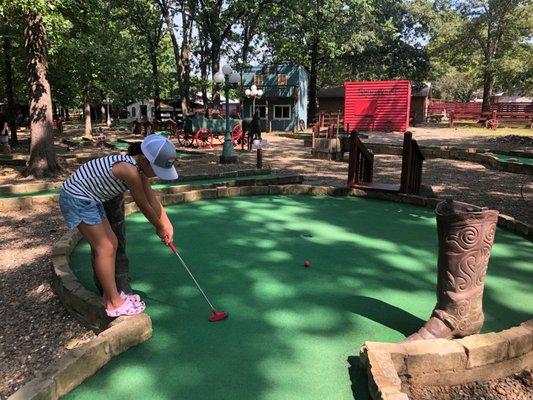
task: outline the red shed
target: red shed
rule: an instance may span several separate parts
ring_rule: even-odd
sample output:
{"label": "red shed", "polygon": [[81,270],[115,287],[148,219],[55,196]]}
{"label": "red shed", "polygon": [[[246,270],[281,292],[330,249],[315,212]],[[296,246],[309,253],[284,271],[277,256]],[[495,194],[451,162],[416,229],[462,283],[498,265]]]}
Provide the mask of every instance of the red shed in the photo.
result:
{"label": "red shed", "polygon": [[349,123],[349,129],[385,131],[406,131],[409,125],[411,86],[410,81],[404,80],[399,80],[395,81],[373,81],[345,82],[345,94],[344,123],[346,127]]}

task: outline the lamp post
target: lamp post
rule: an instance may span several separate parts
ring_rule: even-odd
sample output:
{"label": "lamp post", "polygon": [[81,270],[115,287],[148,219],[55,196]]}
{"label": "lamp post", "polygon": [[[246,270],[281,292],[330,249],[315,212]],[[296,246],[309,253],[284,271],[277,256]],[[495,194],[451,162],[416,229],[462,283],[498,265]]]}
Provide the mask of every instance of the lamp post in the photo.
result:
{"label": "lamp post", "polygon": [[260,89],[258,90],[256,85],[252,85],[250,88],[245,90],[245,95],[248,97],[253,99],[252,102],[253,100],[252,116],[255,115],[255,101],[263,95],[263,90]]}
{"label": "lamp post", "polygon": [[107,127],[110,127],[111,125],[110,109],[110,105],[113,101],[112,98],[111,100],[107,94],[105,101],[104,99],[104,103],[106,106],[106,123]]}
{"label": "lamp post", "polygon": [[214,82],[224,90],[225,96],[225,100],[226,128],[225,137],[222,154],[220,157],[220,163],[222,164],[237,163],[237,156],[234,150],[233,145],[230,128],[229,103],[229,92],[231,87],[236,87],[240,80],[240,75],[232,70],[231,66],[227,65],[223,65],[222,70],[214,74],[213,78]]}

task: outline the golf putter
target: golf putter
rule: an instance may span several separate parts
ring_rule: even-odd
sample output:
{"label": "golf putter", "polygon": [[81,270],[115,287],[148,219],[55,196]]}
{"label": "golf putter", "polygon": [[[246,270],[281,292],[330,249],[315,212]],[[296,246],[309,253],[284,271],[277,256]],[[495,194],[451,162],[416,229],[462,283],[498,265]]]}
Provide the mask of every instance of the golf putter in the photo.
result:
{"label": "golf putter", "polygon": [[216,310],[195,278],[178,252],[174,244],[172,242],[167,245],[171,250],[179,259],[182,265],[186,270],[194,282],[200,292],[209,305],[212,311],[212,315],[207,319],[211,322],[215,322],[223,320],[228,317],[229,313],[225,311],[220,311]]}

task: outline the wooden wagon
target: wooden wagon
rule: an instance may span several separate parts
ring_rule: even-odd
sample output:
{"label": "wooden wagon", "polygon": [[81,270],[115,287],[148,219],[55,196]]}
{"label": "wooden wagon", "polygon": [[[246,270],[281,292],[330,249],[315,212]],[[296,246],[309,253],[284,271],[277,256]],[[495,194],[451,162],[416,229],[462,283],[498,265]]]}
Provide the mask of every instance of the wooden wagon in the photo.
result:
{"label": "wooden wagon", "polygon": [[[170,126],[171,131],[175,134],[181,146],[186,147],[206,148],[213,146],[213,142],[224,143],[226,124],[226,119],[213,119],[207,118],[202,114],[196,114],[193,116],[189,116],[185,119],[183,127],[181,129],[176,125]],[[246,145],[246,139],[242,127],[242,119],[230,119],[230,126],[233,145],[236,146],[240,145],[242,146]]]}

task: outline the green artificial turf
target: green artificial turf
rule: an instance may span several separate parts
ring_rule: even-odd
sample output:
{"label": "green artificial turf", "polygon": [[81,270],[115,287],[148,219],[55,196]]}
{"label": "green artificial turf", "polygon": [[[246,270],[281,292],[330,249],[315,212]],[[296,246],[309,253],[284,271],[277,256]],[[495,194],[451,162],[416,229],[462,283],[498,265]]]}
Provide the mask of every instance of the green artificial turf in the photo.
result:
{"label": "green artificial turf", "polygon": [[[162,189],[174,186],[187,185],[195,186],[216,183],[222,183],[230,181],[237,181],[242,180],[257,179],[257,180],[274,178],[279,175],[274,174],[262,174],[258,175],[251,175],[239,177],[230,177],[211,179],[196,180],[184,181],[180,180],[167,183],[155,183],[151,184],[153,189]],[[32,197],[39,196],[59,194],[61,189],[57,188],[58,189],[51,189],[37,192],[21,193],[14,193],[0,194],[0,198]]]}
{"label": "green artificial turf", "polygon": [[521,164],[533,165],[533,158],[523,157],[518,156],[506,155],[496,153],[492,153],[490,154],[494,156],[501,161],[506,162],[511,162]]}
{"label": "green artificial turf", "polygon": [[[367,382],[358,360],[358,350],[365,340],[395,342],[415,331],[430,315],[435,303],[436,263],[437,254],[435,221],[432,211],[408,205],[357,198],[294,196],[274,196],[217,199],[169,207],[167,211],[174,224],[176,246],[216,306],[231,313],[226,321],[208,323],[209,309],[175,256],[161,244],[150,224],[138,213],[127,218],[127,246],[134,288],[143,296],[153,323],[153,338],[111,360],[105,367],[69,395],[67,399],[132,399],[243,400],[352,399],[368,399]],[[530,318],[533,288],[531,281],[533,245],[520,237],[498,230],[489,268],[484,300],[486,320],[484,331],[504,329]],[[71,255],[71,267],[87,287],[93,288],[88,245],[80,244]],[[312,262],[311,269],[302,267],[306,258]]]}

